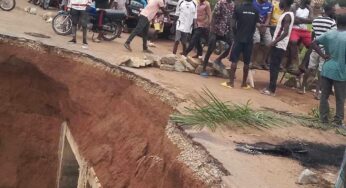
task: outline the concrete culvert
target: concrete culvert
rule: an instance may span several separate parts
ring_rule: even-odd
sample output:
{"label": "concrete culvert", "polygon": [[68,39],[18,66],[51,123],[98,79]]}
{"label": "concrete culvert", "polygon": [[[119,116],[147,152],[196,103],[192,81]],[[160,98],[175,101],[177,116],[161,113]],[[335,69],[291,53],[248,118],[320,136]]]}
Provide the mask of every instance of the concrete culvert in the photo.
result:
{"label": "concrete culvert", "polygon": [[[81,169],[75,156],[71,152],[71,146],[67,145],[63,149],[70,153],[67,157],[68,164],[62,164],[58,156],[61,125],[66,122],[77,145],[79,154],[85,159],[88,167],[92,167],[102,187],[165,187],[219,187],[222,175],[227,175],[226,171],[208,155],[203,153],[205,160],[198,163],[198,168],[193,168],[183,161],[180,156],[183,148],[173,143],[171,136],[167,136],[166,131],[169,115],[173,112],[173,108],[157,96],[150,94],[132,80],[95,67],[85,63],[77,62],[73,59],[86,59],[84,55],[67,58],[60,56],[43,47],[34,49],[26,47],[22,44],[17,45],[1,42],[0,47],[0,160],[0,187],[39,188],[48,188],[55,187],[62,176],[70,176],[70,183],[68,187],[75,187],[77,179]],[[92,187],[88,182],[83,187]],[[197,145],[190,148],[198,148]]]}

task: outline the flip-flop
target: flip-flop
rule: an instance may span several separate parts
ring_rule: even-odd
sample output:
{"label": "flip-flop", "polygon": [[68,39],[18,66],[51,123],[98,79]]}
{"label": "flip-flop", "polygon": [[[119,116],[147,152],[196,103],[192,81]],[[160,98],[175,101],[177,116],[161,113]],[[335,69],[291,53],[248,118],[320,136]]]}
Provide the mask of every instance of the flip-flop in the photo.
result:
{"label": "flip-flop", "polygon": [[240,88],[243,88],[241,89],[247,90],[251,89],[251,86],[247,85]]}
{"label": "flip-flop", "polygon": [[231,89],[234,88],[230,86],[226,83],[228,82],[224,82],[220,84],[222,85],[220,86],[223,86]]}

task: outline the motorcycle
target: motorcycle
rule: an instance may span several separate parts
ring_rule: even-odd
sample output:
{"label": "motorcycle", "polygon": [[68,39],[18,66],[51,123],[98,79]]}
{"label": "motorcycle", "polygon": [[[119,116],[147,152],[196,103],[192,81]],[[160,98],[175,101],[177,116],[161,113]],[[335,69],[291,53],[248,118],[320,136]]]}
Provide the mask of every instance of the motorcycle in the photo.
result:
{"label": "motorcycle", "polygon": [[[102,32],[104,41],[111,41],[120,36],[122,29],[123,21],[126,16],[124,12],[116,10],[106,9],[104,15],[102,29],[100,30],[98,26],[98,19],[97,8],[90,7],[86,10],[89,17],[89,21],[87,25],[88,30],[93,32],[92,38],[94,41],[94,34],[97,33]],[[58,14],[53,18],[52,23],[52,27],[55,33],[59,35],[70,35],[72,32],[72,21],[70,13],[64,10],[58,12]]]}
{"label": "motorcycle", "polygon": [[0,0],[0,8],[5,11],[10,11],[14,9],[16,5],[16,1],[14,0]]}

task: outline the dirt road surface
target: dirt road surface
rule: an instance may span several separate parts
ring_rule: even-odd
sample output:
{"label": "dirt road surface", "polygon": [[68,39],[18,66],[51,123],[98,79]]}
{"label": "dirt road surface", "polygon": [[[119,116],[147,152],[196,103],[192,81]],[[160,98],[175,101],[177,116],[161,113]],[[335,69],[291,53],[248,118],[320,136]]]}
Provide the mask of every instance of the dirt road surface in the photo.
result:
{"label": "dirt road surface", "polygon": [[[291,159],[264,155],[256,156],[240,153],[235,150],[235,142],[247,142],[251,143],[258,142],[280,143],[289,140],[314,142],[333,146],[346,144],[346,138],[331,132],[327,132],[293,125],[289,127],[283,127],[266,130],[243,129],[239,128],[230,130],[219,130],[213,133],[208,130],[197,131],[195,130],[185,130],[191,135],[193,139],[202,144],[214,157],[220,161],[231,174],[230,176],[224,177],[224,181],[229,187],[238,188],[246,188],[250,187],[263,188],[276,188],[315,187],[313,186],[302,186],[295,183],[300,173],[305,167],[298,162]],[[311,93],[304,95],[298,95],[295,90],[288,88],[284,88],[281,84],[278,89],[277,97],[270,97],[264,96],[259,93],[260,89],[264,88],[268,79],[268,72],[262,71],[257,71],[255,75],[256,85],[255,89],[245,90],[240,89],[240,79],[236,79],[236,88],[232,89],[223,88],[220,83],[226,80],[219,78],[203,78],[194,74],[163,71],[155,68],[136,69],[130,68],[125,68],[138,75],[157,83],[167,89],[173,92],[180,98],[189,99],[197,92],[206,87],[223,100],[238,103],[245,103],[250,100],[253,107],[257,108],[262,107],[267,107],[274,108],[278,110],[285,110],[296,113],[307,113],[314,107],[318,107],[318,101],[314,100]],[[23,37],[75,51],[80,51],[105,60],[115,65],[119,64],[119,60],[124,56],[128,56],[145,57],[141,50],[141,38],[136,38],[132,45],[134,52],[130,53],[123,48],[123,44],[128,35],[123,33],[121,38],[112,42],[94,43],[89,40],[89,50],[82,50],[80,44],[76,45],[72,45],[66,44],[70,37],[57,36],[53,31],[50,24],[44,22],[40,16],[44,11],[39,9],[38,15],[32,15],[25,13],[22,9],[29,5],[23,0],[18,3],[17,8],[11,12],[1,12],[0,21],[0,33],[8,35]],[[168,54],[171,50],[167,41],[160,47],[160,42],[156,42],[158,47],[151,49],[157,54]],[[329,172],[334,174],[338,171],[336,166],[325,166],[315,170],[320,174]],[[24,34],[24,32],[32,32],[44,34],[50,36],[50,39],[37,38]],[[241,70],[237,70],[237,78],[241,78]],[[81,32],[78,35],[78,41],[81,41]],[[181,107],[187,104],[181,104]],[[224,59],[225,63],[229,62]],[[337,156],[329,156],[332,158]]]}

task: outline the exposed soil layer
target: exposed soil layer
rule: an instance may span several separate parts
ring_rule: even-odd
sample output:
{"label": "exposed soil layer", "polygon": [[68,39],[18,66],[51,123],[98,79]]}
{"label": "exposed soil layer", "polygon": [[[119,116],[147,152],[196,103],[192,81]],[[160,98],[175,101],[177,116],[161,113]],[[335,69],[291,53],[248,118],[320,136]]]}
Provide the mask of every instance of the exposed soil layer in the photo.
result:
{"label": "exposed soil layer", "polygon": [[67,121],[81,153],[94,168],[101,184],[105,187],[205,187],[203,183],[195,178],[187,167],[175,159],[180,152],[165,135],[165,127],[172,108],[159,100],[156,96],[149,94],[131,81],[111,74],[91,66],[60,57],[54,54],[40,53],[30,49],[4,44],[0,44],[0,110],[0,183],[0,187],[32,187],[39,188],[52,187],[56,184],[57,164],[57,154],[60,126],[63,121]]}

